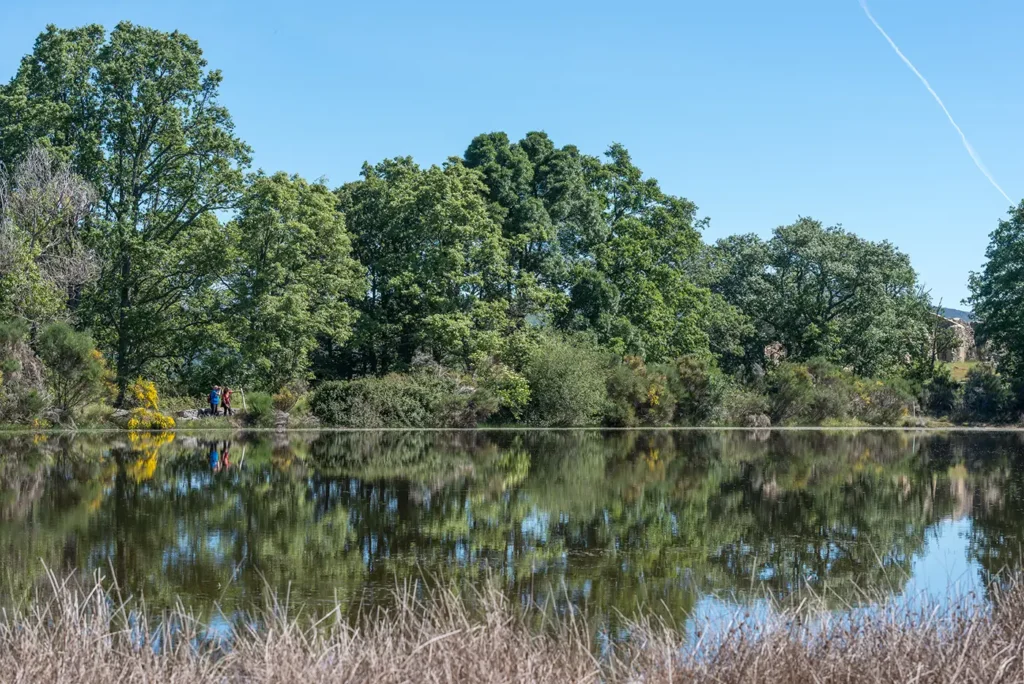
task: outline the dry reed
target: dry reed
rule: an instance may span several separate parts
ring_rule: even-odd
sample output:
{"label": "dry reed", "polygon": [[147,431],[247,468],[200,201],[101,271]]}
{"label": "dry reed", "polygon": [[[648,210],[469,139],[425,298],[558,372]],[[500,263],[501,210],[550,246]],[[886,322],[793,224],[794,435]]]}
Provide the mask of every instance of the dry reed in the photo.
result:
{"label": "dry reed", "polygon": [[774,610],[757,623],[738,613],[736,621],[693,635],[650,622],[634,623],[613,646],[586,622],[571,615],[547,620],[541,629],[496,590],[474,596],[472,608],[452,590],[434,589],[424,596],[408,588],[397,591],[395,607],[367,612],[353,623],[342,618],[341,608],[318,620],[290,617],[288,609],[274,602],[220,640],[210,638],[203,625],[184,607],[150,616],[143,604],[119,599],[99,582],[84,585],[50,576],[50,587],[25,606],[0,615],[0,680],[5,682],[88,683],[173,682],[446,682],[527,682],[563,684],[569,682],[717,682],[1024,682],[1024,584],[997,591],[992,602],[957,601],[943,610],[887,604],[870,609],[836,614],[799,608]]}

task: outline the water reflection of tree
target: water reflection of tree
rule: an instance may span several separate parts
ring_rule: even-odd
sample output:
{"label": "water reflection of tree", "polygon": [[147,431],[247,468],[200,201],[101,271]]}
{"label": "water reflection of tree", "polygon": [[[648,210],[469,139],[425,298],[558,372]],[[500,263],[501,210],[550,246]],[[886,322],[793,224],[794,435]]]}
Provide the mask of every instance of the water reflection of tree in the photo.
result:
{"label": "water reflection of tree", "polygon": [[207,458],[209,444],[189,439],[160,444],[72,440],[11,446],[0,470],[0,547],[5,553],[4,568],[25,586],[40,575],[39,557],[58,568],[112,568],[122,582],[157,606],[181,595],[197,606],[219,601],[229,610],[257,598],[266,586],[297,597],[350,602],[377,601],[397,581],[431,572],[461,584],[498,580],[523,601],[548,601],[563,609],[567,600],[604,615],[633,612],[641,603],[677,616],[687,613],[701,591],[745,596],[769,589],[784,596],[808,583],[842,600],[854,591],[899,589],[925,543],[927,526],[963,507],[959,467],[967,473],[976,498],[972,551],[989,573],[1007,562],[1006,544],[1021,523],[1020,442],[1003,436],[921,435],[885,432],[830,433],[776,432],[765,438],[744,432],[347,433],[235,440],[231,467],[214,473]]}
{"label": "water reflection of tree", "polygon": [[979,435],[971,449],[966,451],[960,443],[951,440],[943,446],[944,465],[948,465],[950,483],[966,493],[972,518],[969,535],[969,556],[980,565],[981,579],[986,587],[1020,569],[1024,548],[1024,433],[997,435]]}

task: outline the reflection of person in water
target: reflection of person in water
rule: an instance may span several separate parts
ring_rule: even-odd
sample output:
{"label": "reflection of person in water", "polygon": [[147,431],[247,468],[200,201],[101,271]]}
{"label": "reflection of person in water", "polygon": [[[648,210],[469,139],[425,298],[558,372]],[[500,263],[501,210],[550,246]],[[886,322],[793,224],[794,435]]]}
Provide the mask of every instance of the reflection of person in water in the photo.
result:
{"label": "reflection of person in water", "polygon": [[230,460],[230,450],[232,445],[230,441],[225,441],[223,445],[222,452],[222,468],[225,470],[229,469],[231,465]]}
{"label": "reflection of person in water", "polygon": [[210,468],[215,472],[220,469],[220,454],[219,454],[216,442],[211,442],[210,446],[209,459]]}

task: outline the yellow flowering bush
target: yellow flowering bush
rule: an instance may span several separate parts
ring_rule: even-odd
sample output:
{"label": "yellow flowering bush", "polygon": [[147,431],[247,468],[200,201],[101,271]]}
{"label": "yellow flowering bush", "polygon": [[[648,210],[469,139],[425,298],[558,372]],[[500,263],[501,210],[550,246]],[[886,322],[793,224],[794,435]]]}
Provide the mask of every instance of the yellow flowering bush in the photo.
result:
{"label": "yellow flowering bush", "polygon": [[127,388],[126,393],[127,404],[132,407],[128,418],[127,429],[132,430],[168,430],[175,428],[175,422],[172,417],[159,412],[159,398],[156,386],[153,382],[139,377]]}
{"label": "yellow flowering bush", "polygon": [[175,428],[175,422],[173,417],[163,414],[157,411],[139,407],[131,410],[127,425],[128,430],[168,430]]}
{"label": "yellow flowering bush", "polygon": [[139,377],[128,387],[126,392],[128,400],[133,407],[156,411],[159,409],[159,399],[156,385],[151,381]]}

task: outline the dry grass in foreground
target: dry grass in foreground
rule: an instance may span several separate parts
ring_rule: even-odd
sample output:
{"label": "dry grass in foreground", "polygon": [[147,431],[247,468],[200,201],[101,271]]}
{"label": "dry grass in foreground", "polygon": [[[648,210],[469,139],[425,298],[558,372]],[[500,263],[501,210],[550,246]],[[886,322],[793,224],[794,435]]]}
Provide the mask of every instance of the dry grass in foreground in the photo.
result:
{"label": "dry grass in foreground", "polygon": [[909,614],[894,607],[878,609],[856,620],[783,611],[757,627],[740,620],[693,645],[679,632],[652,624],[636,624],[622,647],[601,649],[589,626],[570,617],[539,632],[528,628],[523,616],[496,591],[478,597],[483,611],[470,610],[452,593],[439,590],[420,602],[409,592],[399,592],[398,609],[369,613],[355,627],[346,625],[335,613],[317,623],[289,618],[279,606],[272,606],[252,622],[260,627],[242,628],[218,645],[203,637],[203,628],[184,608],[156,617],[117,601],[98,584],[87,588],[51,577],[52,591],[25,609],[0,615],[0,680],[6,682],[87,683],[172,682],[528,682],[562,684],[569,682],[774,682],[1024,682],[1024,587],[1019,583],[1000,593],[991,608],[963,605],[944,612],[923,610]]}

